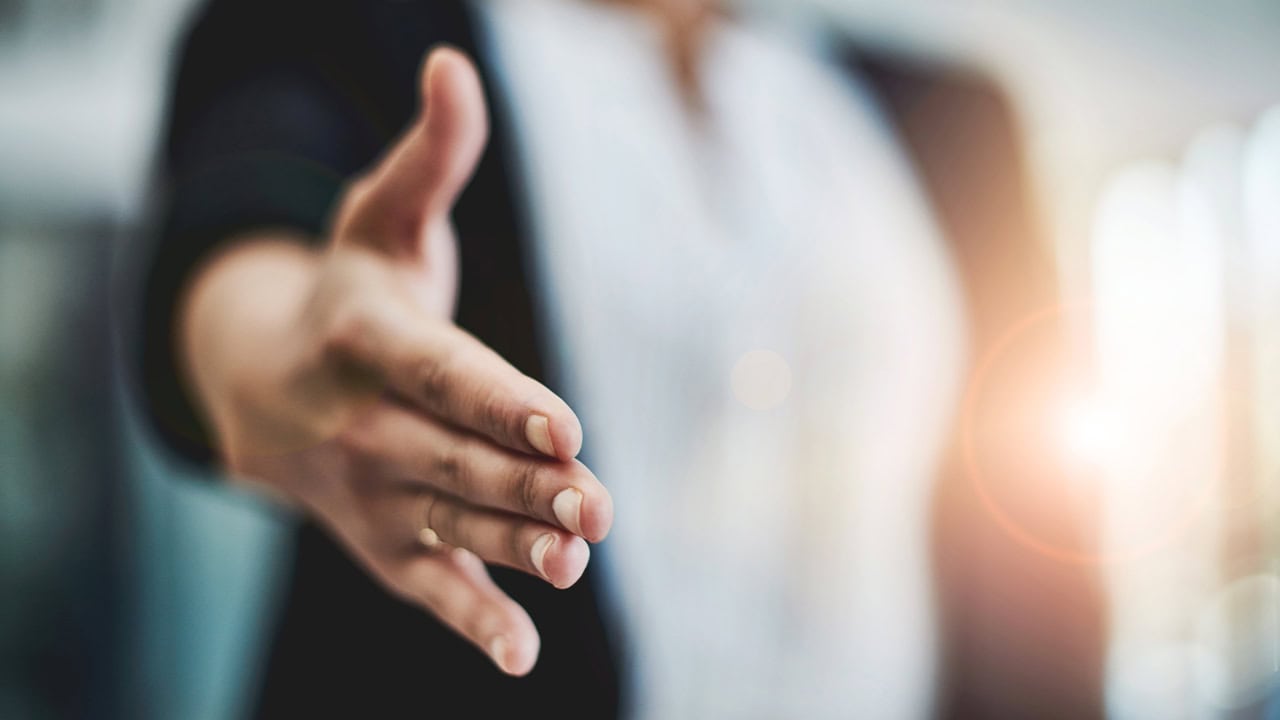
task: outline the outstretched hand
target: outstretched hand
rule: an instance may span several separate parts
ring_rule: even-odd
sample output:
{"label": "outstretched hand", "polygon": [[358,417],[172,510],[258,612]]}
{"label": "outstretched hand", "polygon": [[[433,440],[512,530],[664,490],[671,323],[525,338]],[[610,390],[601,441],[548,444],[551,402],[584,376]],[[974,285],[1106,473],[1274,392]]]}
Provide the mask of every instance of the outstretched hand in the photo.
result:
{"label": "outstretched hand", "polygon": [[341,203],[331,239],[319,252],[278,233],[264,232],[243,238],[201,271],[184,304],[182,340],[190,378],[218,436],[224,458],[232,472],[267,488],[316,517],[378,581],[399,597],[420,605],[489,654],[502,670],[517,675],[529,672],[536,660],[540,640],[529,616],[491,581],[483,562],[515,567],[561,588],[572,586],[586,569],[590,543],[604,539],[613,520],[610,494],[576,457],[583,439],[578,420],[566,403],[451,322],[459,278],[456,244],[448,213],[473,172],[487,139],[486,109],[477,72],[468,59],[449,48],[431,52],[422,74],[423,111],[373,170],[351,184]]}

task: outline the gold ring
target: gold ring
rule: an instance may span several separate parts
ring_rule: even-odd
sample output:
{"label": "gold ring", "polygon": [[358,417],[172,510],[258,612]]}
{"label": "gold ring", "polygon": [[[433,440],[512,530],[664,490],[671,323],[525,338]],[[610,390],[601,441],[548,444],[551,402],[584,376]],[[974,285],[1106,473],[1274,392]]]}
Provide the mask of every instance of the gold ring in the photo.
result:
{"label": "gold ring", "polygon": [[434,548],[441,544],[440,536],[434,530],[428,527],[424,527],[419,531],[418,538],[420,543],[424,546],[430,549]]}
{"label": "gold ring", "polygon": [[441,545],[442,541],[438,533],[430,527],[430,521],[432,510],[436,501],[436,497],[433,493],[425,492],[424,497],[427,503],[422,514],[422,521],[420,530],[418,532],[418,539],[421,545],[429,549],[434,549]]}

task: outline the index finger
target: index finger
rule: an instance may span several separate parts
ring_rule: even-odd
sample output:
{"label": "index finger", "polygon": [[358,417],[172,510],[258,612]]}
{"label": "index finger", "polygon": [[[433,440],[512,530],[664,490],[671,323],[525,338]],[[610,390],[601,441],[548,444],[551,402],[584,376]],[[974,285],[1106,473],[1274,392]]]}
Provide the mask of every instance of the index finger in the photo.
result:
{"label": "index finger", "polygon": [[378,372],[398,395],[435,417],[488,438],[498,444],[514,450],[568,460],[577,456],[583,440],[580,422],[568,405],[544,385],[524,374],[470,334],[448,322],[435,321],[405,308],[384,307],[377,313],[366,313],[334,334],[331,349]]}

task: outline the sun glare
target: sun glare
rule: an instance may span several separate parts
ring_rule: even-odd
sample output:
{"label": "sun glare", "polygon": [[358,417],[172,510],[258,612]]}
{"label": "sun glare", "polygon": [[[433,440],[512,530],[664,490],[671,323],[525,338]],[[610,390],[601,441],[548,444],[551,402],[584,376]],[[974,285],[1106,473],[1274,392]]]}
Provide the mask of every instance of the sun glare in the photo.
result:
{"label": "sun glare", "polygon": [[1075,462],[1091,465],[1100,465],[1105,463],[1116,448],[1118,435],[1121,429],[1114,412],[1097,397],[1085,397],[1066,403],[1063,408],[1060,420],[1060,443],[1066,455]]}

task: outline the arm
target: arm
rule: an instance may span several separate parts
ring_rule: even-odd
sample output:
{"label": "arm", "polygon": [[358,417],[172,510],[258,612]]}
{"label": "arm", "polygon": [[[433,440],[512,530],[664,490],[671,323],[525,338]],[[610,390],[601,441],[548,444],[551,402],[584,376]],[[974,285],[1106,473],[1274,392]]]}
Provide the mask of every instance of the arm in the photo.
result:
{"label": "arm", "polygon": [[577,582],[588,560],[587,540],[600,541],[611,525],[612,507],[607,491],[575,457],[582,433],[573,412],[550,391],[518,371],[451,322],[457,279],[456,248],[447,215],[469,176],[485,142],[485,108],[474,67],[454,51],[436,51],[427,64],[422,83],[425,110],[374,169],[350,185],[340,201],[335,229],[319,246],[301,234],[263,229],[238,236],[198,266],[177,304],[177,345],[188,384],[210,426],[218,456],[232,472],[316,517],[387,590],[427,609],[484,650],[507,672],[523,675],[535,661],[539,639],[530,619],[488,579],[481,560],[513,566],[563,588]]}

